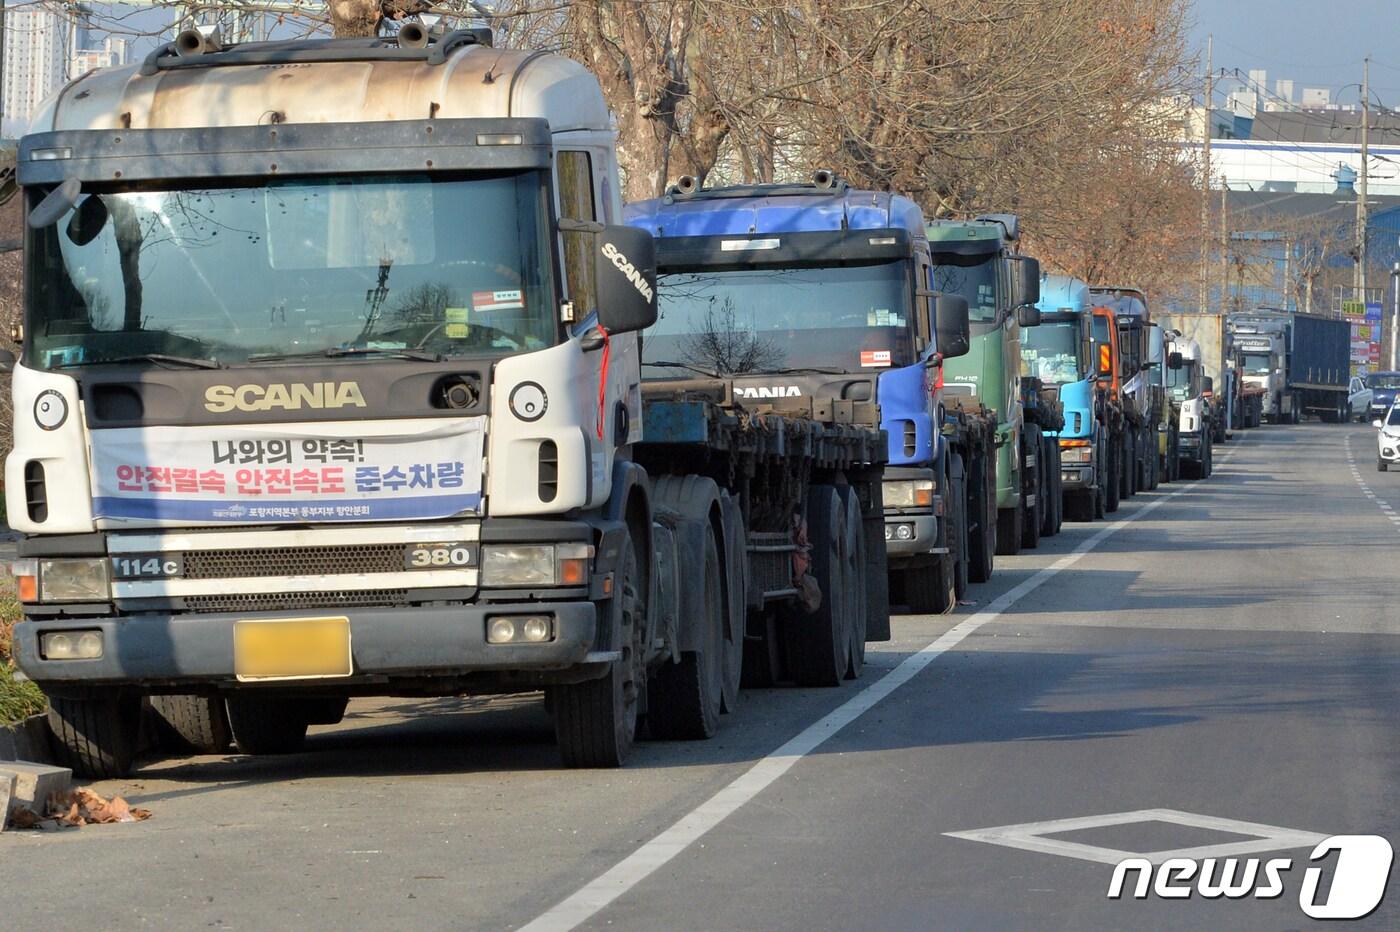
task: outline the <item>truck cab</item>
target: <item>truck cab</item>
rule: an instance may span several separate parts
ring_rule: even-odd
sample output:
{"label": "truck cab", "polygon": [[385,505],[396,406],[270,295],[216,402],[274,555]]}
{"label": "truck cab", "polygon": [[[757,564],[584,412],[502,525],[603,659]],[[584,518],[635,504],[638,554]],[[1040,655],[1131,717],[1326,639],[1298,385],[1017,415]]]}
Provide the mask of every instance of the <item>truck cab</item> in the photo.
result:
{"label": "truck cab", "polygon": [[1230,315],[1229,322],[1235,348],[1242,356],[1242,386],[1249,391],[1261,393],[1262,416],[1265,421],[1277,422],[1291,417],[1293,399],[1288,391],[1286,370],[1288,350],[1286,320],[1277,318]]}
{"label": "truck cab", "polygon": [[961,295],[970,304],[971,346],[969,353],[944,365],[945,403],[996,419],[996,496],[997,507],[996,552],[1011,555],[1039,543],[1045,500],[1040,462],[1041,430],[1037,425],[1027,429],[1021,397],[1021,328],[1037,325],[1040,273],[1038,261],[1013,251],[1019,239],[1019,222],[1013,215],[989,215],[970,221],[937,220],[928,225],[928,236],[933,258],[933,286],[936,291]]}
{"label": "truck cab", "polygon": [[1209,476],[1213,465],[1213,432],[1211,426],[1212,418],[1207,393],[1208,378],[1204,374],[1202,354],[1200,344],[1194,340],[1177,336],[1171,344],[1171,353],[1179,355],[1179,367],[1168,367],[1168,387],[1172,400],[1178,411],[1178,438],[1183,475],[1187,478],[1205,478]]}
{"label": "truck cab", "polygon": [[644,380],[713,373],[731,382],[737,400],[750,405],[877,403],[889,446],[883,488],[886,548],[894,594],[919,612],[946,612],[955,605],[956,561],[967,559],[960,521],[966,495],[956,430],[944,430],[943,369],[949,359],[968,351],[966,301],[934,295],[926,227],[918,205],[900,195],[853,189],[829,172],[818,171],[809,183],[702,187],[684,178],[662,198],[626,205],[627,222],[657,237],[660,319],[645,335],[642,359]]}
{"label": "truck cab", "polygon": [[1107,431],[1106,444],[1105,513],[1113,513],[1118,509],[1127,481],[1129,419],[1124,390],[1124,362],[1117,317],[1113,309],[1095,303],[1090,312],[1092,349],[1097,380],[1095,386]]}
{"label": "truck cab", "polygon": [[1162,394],[1160,367],[1151,359],[1151,322],[1145,295],[1139,288],[1095,286],[1091,291],[1095,304],[1112,309],[1117,319],[1120,355],[1120,381],[1127,427],[1125,435],[1127,446],[1125,461],[1126,467],[1122,491],[1127,497],[1142,489],[1155,487],[1157,478],[1158,418]]}
{"label": "truck cab", "polygon": [[1091,300],[1087,283],[1071,276],[1046,274],[1042,279],[1038,307],[1041,313],[1039,326],[1021,330],[1023,371],[1056,388],[1063,411],[1064,426],[1052,434],[1059,448],[1062,497],[1066,515],[1072,520],[1086,521],[1103,516],[1106,492],[1104,481],[1108,430],[1102,395],[1096,390],[1098,381],[1091,330]]}

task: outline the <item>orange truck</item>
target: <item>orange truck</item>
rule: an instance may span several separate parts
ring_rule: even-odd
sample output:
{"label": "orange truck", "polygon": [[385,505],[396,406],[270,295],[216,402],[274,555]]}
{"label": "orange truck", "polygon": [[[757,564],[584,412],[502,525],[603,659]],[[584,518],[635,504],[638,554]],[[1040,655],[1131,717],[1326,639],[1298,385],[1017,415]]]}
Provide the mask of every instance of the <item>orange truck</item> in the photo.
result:
{"label": "orange truck", "polygon": [[1101,485],[1105,490],[1104,511],[1110,513],[1118,510],[1128,461],[1127,438],[1127,423],[1124,410],[1124,382],[1122,377],[1121,352],[1116,314],[1110,307],[1094,306],[1091,312],[1091,341],[1097,379],[1096,388],[1096,411],[1104,430],[1106,445],[1104,460],[1106,479]]}

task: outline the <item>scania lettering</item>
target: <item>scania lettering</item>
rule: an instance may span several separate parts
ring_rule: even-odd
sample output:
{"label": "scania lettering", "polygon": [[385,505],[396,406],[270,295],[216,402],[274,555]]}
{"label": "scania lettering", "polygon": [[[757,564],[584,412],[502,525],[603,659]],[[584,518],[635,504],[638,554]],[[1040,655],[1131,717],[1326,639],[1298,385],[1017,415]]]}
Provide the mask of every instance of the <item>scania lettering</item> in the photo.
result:
{"label": "scania lettering", "polygon": [[720,379],[701,389],[641,381],[640,332],[656,321],[653,238],[623,224],[612,122],[597,80],[579,63],[543,52],[492,49],[488,30],[458,30],[412,44],[314,39],[228,46],[191,58],[166,45],[135,66],[93,72],[40,108],[20,149],[18,180],[27,201],[25,339],[11,388],[18,416],[5,477],[25,617],[13,631],[18,667],[47,692],[63,758],[85,777],[118,777],[132,766],[145,696],[191,741],[223,709],[242,752],[281,753],[299,748],[309,725],[336,722],[354,695],[423,697],[543,691],[566,765],[616,767],[626,760],[643,714],[652,737],[706,738],[737,705],[742,677],[834,686],[860,673],[869,618],[888,617],[880,490],[887,445],[873,402],[778,412],[742,411]]}
{"label": "scania lettering", "polygon": [[357,383],[324,382],[310,385],[298,383],[288,385],[275,383],[264,386],[253,384],[234,386],[223,385],[211,386],[205,392],[205,409],[215,413],[226,413],[234,410],[247,411],[264,411],[273,409],[296,410],[304,407],[317,408],[368,407]]}

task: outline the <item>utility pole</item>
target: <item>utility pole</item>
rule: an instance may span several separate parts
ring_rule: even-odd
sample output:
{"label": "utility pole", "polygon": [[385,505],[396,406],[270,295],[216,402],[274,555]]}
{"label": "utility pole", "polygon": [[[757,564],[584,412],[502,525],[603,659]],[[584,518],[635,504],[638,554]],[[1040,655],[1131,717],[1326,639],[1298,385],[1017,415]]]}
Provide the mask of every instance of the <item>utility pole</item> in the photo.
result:
{"label": "utility pole", "polygon": [[1214,86],[1213,63],[1213,34],[1208,39],[1203,115],[1202,182],[1201,205],[1201,249],[1199,279],[1199,312],[1208,313],[1209,269],[1209,237],[1207,233],[1210,227],[1210,206],[1209,199],[1211,172],[1212,109]]}
{"label": "utility pole", "polygon": [[1220,198],[1220,242],[1221,280],[1220,313],[1226,313],[1229,309],[1227,305],[1229,290],[1230,258],[1229,251],[1228,203],[1228,179],[1222,176],[1222,188]]}
{"label": "utility pole", "polygon": [[1397,261],[1391,273],[1393,292],[1393,308],[1391,317],[1389,367],[1390,371],[1400,370],[1400,261]]}
{"label": "utility pole", "polygon": [[1369,147],[1369,55],[1363,62],[1362,103],[1362,118],[1360,134],[1361,153],[1360,158],[1361,163],[1358,182],[1356,209],[1356,249],[1357,257],[1354,275],[1354,300],[1366,301],[1367,275],[1368,179]]}

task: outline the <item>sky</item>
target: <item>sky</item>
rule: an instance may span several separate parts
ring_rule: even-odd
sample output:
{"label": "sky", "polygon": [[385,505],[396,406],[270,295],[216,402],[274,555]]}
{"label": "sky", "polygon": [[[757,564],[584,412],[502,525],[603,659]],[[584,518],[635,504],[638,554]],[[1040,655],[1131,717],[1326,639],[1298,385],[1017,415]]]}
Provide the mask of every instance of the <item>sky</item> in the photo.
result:
{"label": "sky", "polygon": [[1193,40],[1204,64],[1207,35],[1214,34],[1216,68],[1268,71],[1268,87],[1272,91],[1278,78],[1293,78],[1295,102],[1304,86],[1332,88],[1334,102],[1359,103],[1359,90],[1355,87],[1337,94],[1344,85],[1361,82],[1363,57],[1372,56],[1371,78],[1373,98],[1390,107],[1400,107],[1400,5],[1395,0],[1195,0]]}

